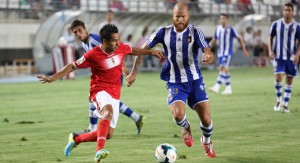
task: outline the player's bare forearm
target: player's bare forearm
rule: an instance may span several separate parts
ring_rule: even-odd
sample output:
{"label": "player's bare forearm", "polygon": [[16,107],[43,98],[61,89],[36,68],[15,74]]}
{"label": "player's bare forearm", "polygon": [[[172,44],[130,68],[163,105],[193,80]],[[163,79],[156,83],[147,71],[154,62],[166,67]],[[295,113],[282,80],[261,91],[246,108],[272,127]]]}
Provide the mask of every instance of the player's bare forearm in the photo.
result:
{"label": "player's bare forearm", "polygon": [[274,58],[274,53],[272,49],[273,42],[273,38],[271,35],[269,38],[268,50],[269,48],[269,58],[273,60]]}
{"label": "player's bare forearm", "polygon": [[37,78],[41,79],[39,80],[42,81],[44,83],[50,83],[54,81],[63,77],[76,69],[76,67],[72,64],[74,63],[71,63],[67,65],[58,72],[51,76],[51,77],[44,75],[37,75]]}
{"label": "player's bare forearm", "polygon": [[249,55],[249,53],[247,49],[246,50],[246,46],[245,43],[241,37],[238,37],[238,40],[243,51],[244,55],[248,57]]}
{"label": "player's bare forearm", "polygon": [[216,39],[214,38],[212,38],[210,42],[209,41],[209,45],[211,48],[215,45]]}

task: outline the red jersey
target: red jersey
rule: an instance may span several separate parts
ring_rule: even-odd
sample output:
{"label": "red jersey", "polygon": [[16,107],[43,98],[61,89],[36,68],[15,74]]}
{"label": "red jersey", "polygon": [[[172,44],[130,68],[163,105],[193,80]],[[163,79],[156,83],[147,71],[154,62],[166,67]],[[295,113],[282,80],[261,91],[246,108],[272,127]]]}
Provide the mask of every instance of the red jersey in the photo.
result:
{"label": "red jersey", "polygon": [[90,67],[92,72],[90,84],[90,98],[95,102],[95,95],[100,91],[105,91],[111,95],[115,99],[120,100],[121,83],[122,67],[124,57],[129,53],[133,52],[132,51],[131,47],[122,43],[118,47],[115,52],[108,54],[99,46],[94,47],[94,48],[86,53],[79,59],[72,63],[78,68],[85,68]]}

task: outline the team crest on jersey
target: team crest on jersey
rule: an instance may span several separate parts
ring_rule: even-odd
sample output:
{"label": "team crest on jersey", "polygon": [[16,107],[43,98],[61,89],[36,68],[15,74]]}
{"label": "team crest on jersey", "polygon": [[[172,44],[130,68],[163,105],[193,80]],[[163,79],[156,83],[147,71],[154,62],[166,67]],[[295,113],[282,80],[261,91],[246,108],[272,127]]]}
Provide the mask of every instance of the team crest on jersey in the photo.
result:
{"label": "team crest on jersey", "polygon": [[189,44],[190,42],[191,44],[192,38],[191,36],[187,36],[186,40]]}
{"label": "team crest on jersey", "polygon": [[76,61],[78,65],[82,64],[85,60],[85,57],[83,55],[81,58]]}

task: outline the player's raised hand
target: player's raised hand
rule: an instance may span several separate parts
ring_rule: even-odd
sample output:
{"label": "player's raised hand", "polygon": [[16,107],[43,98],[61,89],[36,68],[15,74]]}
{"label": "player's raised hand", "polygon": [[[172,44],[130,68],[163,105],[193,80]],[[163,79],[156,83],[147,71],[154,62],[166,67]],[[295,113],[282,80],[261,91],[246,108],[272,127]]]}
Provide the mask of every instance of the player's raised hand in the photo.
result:
{"label": "player's raised hand", "polygon": [[44,75],[37,75],[37,77],[39,80],[40,81],[44,84],[45,83],[51,83],[52,81],[51,77]]}
{"label": "player's raised hand", "polygon": [[151,55],[157,57],[155,58],[161,59],[165,58],[165,57],[164,53],[158,50],[152,50],[151,53]]}
{"label": "player's raised hand", "polygon": [[129,87],[134,83],[136,79],[136,75],[132,73],[130,73],[126,78],[128,88]]}

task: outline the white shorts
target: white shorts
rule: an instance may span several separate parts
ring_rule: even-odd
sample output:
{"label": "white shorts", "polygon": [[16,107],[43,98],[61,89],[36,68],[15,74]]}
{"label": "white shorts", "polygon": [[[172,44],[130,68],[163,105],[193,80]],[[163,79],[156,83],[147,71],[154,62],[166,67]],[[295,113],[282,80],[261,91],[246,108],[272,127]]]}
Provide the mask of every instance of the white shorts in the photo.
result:
{"label": "white shorts", "polygon": [[109,104],[112,105],[113,111],[113,115],[112,119],[110,123],[110,127],[115,128],[117,124],[119,113],[119,105],[120,101],[113,98],[105,91],[101,91],[96,94],[96,101],[93,101],[94,105],[97,106],[97,109],[92,113],[96,116],[101,119],[102,117],[102,115],[98,112],[100,111],[104,108],[103,107]]}

